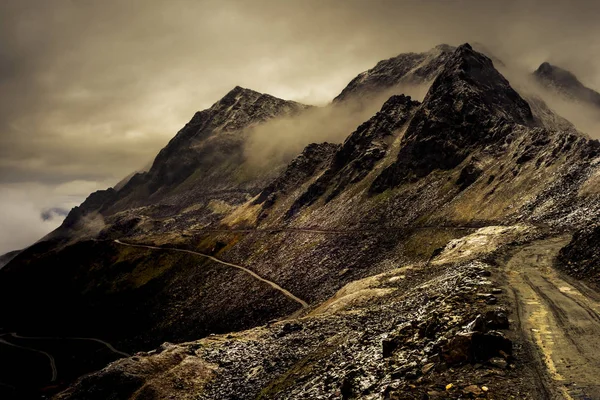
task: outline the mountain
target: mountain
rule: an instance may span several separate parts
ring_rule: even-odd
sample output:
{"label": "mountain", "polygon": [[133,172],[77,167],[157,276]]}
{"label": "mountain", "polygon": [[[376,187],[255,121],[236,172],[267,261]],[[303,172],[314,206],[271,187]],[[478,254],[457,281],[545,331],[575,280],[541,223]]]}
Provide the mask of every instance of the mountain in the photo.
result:
{"label": "mountain", "polygon": [[7,264],[15,257],[19,254],[21,250],[16,250],[4,254],[0,256],[0,268],[4,267]]}
{"label": "mountain", "polygon": [[446,44],[442,44],[424,53],[405,53],[389,59],[381,61],[373,68],[360,74],[351,81],[338,96],[334,98],[333,103],[340,103],[365,97],[368,99],[381,92],[386,92],[391,89],[403,85],[418,85],[432,81],[443,67],[445,62],[450,56],[455,48]]}
{"label": "mountain", "polygon": [[[134,174],[124,185],[93,193],[78,207],[74,208],[53,237],[73,236],[73,230],[87,232],[90,224],[86,215],[95,220],[99,214],[104,220],[97,226],[101,229],[116,220],[118,230],[123,226],[134,226],[140,215],[163,218],[188,213],[200,214],[209,219],[219,214],[215,209],[221,203],[238,204],[253,196],[271,180],[286,165],[272,165],[266,170],[251,169],[244,161],[244,145],[252,128],[275,118],[289,117],[300,113],[310,107],[292,101],[288,101],[237,86],[208,109],[196,113],[193,117],[158,154],[148,171]],[[99,232],[92,230],[92,236]],[[114,216],[112,221],[105,218]]]}
{"label": "mountain", "polygon": [[547,62],[543,62],[533,74],[536,79],[544,86],[564,96],[569,99],[580,102],[589,104],[595,107],[600,107],[600,93],[597,92],[583,85],[574,74],[569,71],[553,65]]}
{"label": "mountain", "polygon": [[[298,123],[309,116],[308,107],[237,87],[209,109],[200,112],[162,149],[148,172],[135,175],[123,187],[94,193],[68,216],[59,231],[19,254],[0,273],[0,302],[6,330],[47,336],[99,338],[134,354],[80,379],[56,399],[154,398],[462,398],[466,397],[535,398],[536,393],[558,391],[538,360],[550,356],[531,337],[530,315],[553,315],[550,309],[532,310],[536,288],[558,278],[539,266],[555,253],[567,273],[580,278],[572,263],[594,258],[583,251],[596,237],[584,228],[597,223],[600,144],[566,124],[548,123],[562,119],[550,109],[523,97],[497,69],[491,58],[464,44],[457,47],[441,45],[426,53],[401,55],[381,62],[351,81],[329,107],[374,102],[383,93],[388,97],[378,111],[350,131],[343,143],[312,143],[290,161],[248,173],[245,144],[253,127],[291,117]],[[400,92],[405,84],[422,84],[428,91],[420,102]],[[560,298],[561,283],[540,292]],[[89,366],[73,368],[81,373],[95,370]],[[574,381],[586,371],[575,368]],[[563,234],[582,231],[571,240]],[[556,366],[566,375],[564,363]]]}

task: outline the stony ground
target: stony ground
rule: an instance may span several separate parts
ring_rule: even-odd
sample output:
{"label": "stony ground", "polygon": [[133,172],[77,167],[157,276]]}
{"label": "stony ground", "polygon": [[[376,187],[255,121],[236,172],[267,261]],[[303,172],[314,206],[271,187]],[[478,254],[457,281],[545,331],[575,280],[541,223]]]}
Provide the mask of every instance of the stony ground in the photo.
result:
{"label": "stony ground", "polygon": [[[420,399],[453,398],[537,399],[535,370],[529,366],[529,356],[513,320],[511,300],[502,286],[503,271],[491,263],[482,262],[483,255],[474,250],[473,257],[454,264],[436,262],[408,265],[349,284],[328,301],[299,315],[251,330],[223,335],[214,335],[199,341],[176,345],[165,344],[158,350],[115,362],[104,370],[86,377],[68,391],[56,397],[60,399],[152,398],[205,399]],[[500,229],[498,234],[485,243],[487,257],[500,247],[498,237],[507,233]],[[463,242],[482,236],[480,232]]]}

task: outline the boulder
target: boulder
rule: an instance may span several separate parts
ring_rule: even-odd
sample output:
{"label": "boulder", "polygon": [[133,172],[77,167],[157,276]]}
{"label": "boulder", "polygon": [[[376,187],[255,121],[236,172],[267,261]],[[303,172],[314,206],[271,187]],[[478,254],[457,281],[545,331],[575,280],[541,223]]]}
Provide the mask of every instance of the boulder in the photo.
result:
{"label": "boulder", "polygon": [[456,334],[445,347],[442,352],[443,358],[449,365],[453,365],[467,363],[484,362],[493,357],[501,356],[503,353],[508,354],[512,354],[512,342],[499,332],[491,331],[486,333],[480,332],[463,332]]}

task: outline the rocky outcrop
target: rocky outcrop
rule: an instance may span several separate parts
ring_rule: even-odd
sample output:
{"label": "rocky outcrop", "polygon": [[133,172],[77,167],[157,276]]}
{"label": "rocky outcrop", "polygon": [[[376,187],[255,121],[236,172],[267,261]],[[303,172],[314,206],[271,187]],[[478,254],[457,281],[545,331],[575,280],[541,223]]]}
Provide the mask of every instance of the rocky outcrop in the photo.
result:
{"label": "rocky outcrop", "polygon": [[263,204],[266,209],[274,203],[279,196],[284,195],[303,184],[309,178],[313,176],[322,168],[328,164],[333,156],[339,148],[339,145],[328,143],[314,143],[307,146],[299,156],[292,160],[283,173],[265,188],[253,202],[255,204]]}
{"label": "rocky outcrop", "polygon": [[585,280],[594,284],[600,288],[600,224],[597,223],[581,229],[575,232],[570,243],[560,251],[558,265],[563,271],[576,278]]}
{"label": "rocky outcrop", "polygon": [[114,189],[110,188],[105,190],[100,190],[93,193],[79,206],[74,207],[69,213],[63,222],[60,228],[71,229],[77,229],[78,225],[82,223],[82,219],[86,216],[93,213],[101,213],[114,202],[118,198],[117,193]]}
{"label": "rocky outcrop", "polygon": [[350,134],[343,144],[335,154],[328,167],[324,172],[294,203],[286,215],[290,218],[303,207],[313,203],[327,192],[326,203],[345,190],[348,185],[357,183],[366,177],[374,167],[376,163],[386,156],[395,132],[403,126],[413,114],[419,103],[404,95],[396,95],[389,98],[378,113],[366,122],[359,126],[357,130]]}

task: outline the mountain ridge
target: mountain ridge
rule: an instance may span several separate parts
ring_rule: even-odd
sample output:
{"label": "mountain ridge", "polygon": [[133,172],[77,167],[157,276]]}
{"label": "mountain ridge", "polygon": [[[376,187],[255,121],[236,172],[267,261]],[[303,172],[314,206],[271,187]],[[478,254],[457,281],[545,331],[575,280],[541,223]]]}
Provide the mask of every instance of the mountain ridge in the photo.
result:
{"label": "mountain ridge", "polygon": [[[397,90],[405,81],[430,85],[422,103],[401,94],[391,94],[380,110],[349,133],[343,144],[312,143],[290,162],[246,181],[236,175],[244,168],[243,145],[245,128],[268,120],[301,114],[307,107],[237,86],[207,110],[199,111],[157,156],[150,171],[134,176],[122,189],[96,192],[66,218],[63,228],[74,229],[96,215],[101,227],[58,248],[48,240],[18,255],[0,274],[0,304],[19,304],[19,310],[6,309],[6,322],[18,327],[71,330],[83,329],[69,315],[75,313],[96,333],[131,351],[154,349],[163,342],[203,341],[163,346],[116,363],[80,381],[59,398],[102,398],[125,394],[128,399],[142,396],[212,394],[246,385],[242,398],[270,397],[280,393],[334,395],[339,391],[370,396],[385,390],[400,396],[417,377],[439,374],[446,380],[470,376],[464,360],[486,363],[494,355],[510,362],[505,334],[489,332],[475,319],[491,311],[487,290],[503,278],[488,282],[489,272],[501,274],[488,263],[499,248],[557,231],[578,229],[597,217],[600,193],[596,188],[600,144],[573,130],[547,129],[534,114],[530,105],[494,66],[493,60],[465,44],[454,48],[444,44],[427,53],[400,56],[380,62],[367,74],[355,78],[333,102],[337,106],[352,100],[367,101],[371,94]],[[280,293],[240,273],[194,257],[192,253],[205,254],[244,268],[300,297],[310,305],[305,311]],[[508,354],[462,354],[451,346],[467,334],[461,327],[472,324],[480,329],[469,334]],[[349,348],[361,359],[346,372],[337,368]],[[171,382],[172,375],[187,376],[180,392],[151,382]],[[461,252],[461,247],[481,243],[484,237],[484,250]],[[32,291],[46,300],[40,305],[28,294]],[[119,238],[140,248],[117,246]],[[507,373],[512,383],[523,368]],[[314,383],[305,391],[302,378]],[[386,387],[388,376],[399,385]],[[367,371],[360,370],[358,363],[371,366]],[[406,360],[391,355],[400,350]],[[512,307],[505,298],[502,307]]]}

